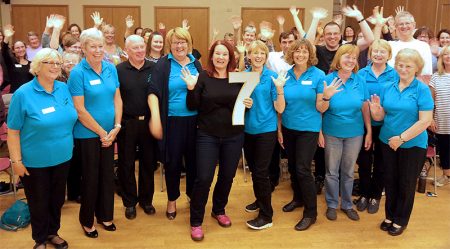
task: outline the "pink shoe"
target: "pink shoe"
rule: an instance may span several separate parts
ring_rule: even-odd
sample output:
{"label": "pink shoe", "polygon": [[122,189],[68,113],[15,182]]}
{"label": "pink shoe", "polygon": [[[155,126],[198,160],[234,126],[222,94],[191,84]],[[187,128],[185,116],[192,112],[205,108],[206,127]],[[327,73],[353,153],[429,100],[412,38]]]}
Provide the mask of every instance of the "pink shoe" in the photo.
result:
{"label": "pink shoe", "polygon": [[217,220],[219,225],[223,227],[230,227],[232,223],[231,222],[230,218],[226,215],[225,214],[221,215],[217,215],[212,212],[211,215],[211,216]]}
{"label": "pink shoe", "polygon": [[203,240],[204,236],[201,225],[196,227],[191,227],[191,239],[195,241],[199,241]]}

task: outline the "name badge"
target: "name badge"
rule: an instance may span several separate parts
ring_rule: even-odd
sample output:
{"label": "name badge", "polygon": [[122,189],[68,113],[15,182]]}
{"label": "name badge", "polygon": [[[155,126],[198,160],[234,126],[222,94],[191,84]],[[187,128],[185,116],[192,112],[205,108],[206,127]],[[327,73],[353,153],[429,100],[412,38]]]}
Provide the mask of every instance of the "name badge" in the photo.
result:
{"label": "name badge", "polygon": [[42,109],[42,113],[44,114],[48,114],[49,113],[55,112],[55,108],[53,107],[50,107]]}
{"label": "name badge", "polygon": [[22,64],[15,64],[15,67],[18,68],[22,68]]}
{"label": "name badge", "polygon": [[101,84],[101,80],[99,79],[95,79],[97,80],[92,80],[90,81],[90,85],[97,85]]}
{"label": "name badge", "polygon": [[312,85],[312,81],[302,81],[301,84],[304,85]]}

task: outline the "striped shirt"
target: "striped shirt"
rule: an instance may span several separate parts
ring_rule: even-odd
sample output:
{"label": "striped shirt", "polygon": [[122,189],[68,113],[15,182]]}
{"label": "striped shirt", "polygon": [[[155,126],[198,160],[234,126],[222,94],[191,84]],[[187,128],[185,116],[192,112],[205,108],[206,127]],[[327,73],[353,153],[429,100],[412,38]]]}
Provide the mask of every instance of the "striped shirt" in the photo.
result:
{"label": "striped shirt", "polygon": [[449,102],[450,96],[450,73],[440,75],[436,73],[433,74],[429,85],[434,89],[435,93],[435,110],[434,117],[437,127],[437,134],[450,134],[450,100]]}

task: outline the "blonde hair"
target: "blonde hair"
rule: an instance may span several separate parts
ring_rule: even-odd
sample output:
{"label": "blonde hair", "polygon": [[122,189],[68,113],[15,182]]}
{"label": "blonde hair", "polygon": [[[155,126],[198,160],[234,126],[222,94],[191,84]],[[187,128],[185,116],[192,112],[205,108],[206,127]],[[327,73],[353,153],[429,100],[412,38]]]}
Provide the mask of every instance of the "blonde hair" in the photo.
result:
{"label": "blonde hair", "polygon": [[444,47],[443,47],[439,55],[438,62],[437,61],[438,74],[441,75],[445,74],[445,65],[443,59],[444,54],[449,54],[450,52],[450,46],[448,45]]}
{"label": "blonde hair", "polygon": [[62,57],[63,62],[66,59],[70,57],[75,57],[77,61],[78,64],[81,60],[81,56],[79,54],[70,52],[63,52]]}
{"label": "blonde hair", "polygon": [[424,66],[424,61],[421,56],[416,49],[404,48],[399,51],[395,58],[395,66],[397,66],[398,62],[401,61],[405,61],[407,62],[412,61],[416,66],[418,70],[415,74],[416,76],[420,74],[421,73]]}
{"label": "blonde hair", "polygon": [[30,65],[30,73],[34,75],[38,75],[40,71],[42,66],[42,62],[47,60],[50,59],[54,60],[55,59],[61,63],[62,65],[62,57],[58,51],[50,48],[44,48],[37,52]]}
{"label": "blonde hair", "polygon": [[248,48],[248,55],[252,54],[253,51],[262,50],[266,55],[265,61],[264,64],[266,63],[269,55],[269,50],[266,44],[263,42],[259,40],[255,40],[257,41],[253,41]]}
{"label": "blonde hair", "polygon": [[96,28],[88,28],[90,29],[83,30],[80,36],[80,40],[82,47],[85,47],[88,42],[91,41],[100,41],[103,43],[105,42],[104,37],[102,32]]}
{"label": "blonde hair", "polygon": [[386,40],[380,39],[376,39],[376,41],[375,39],[370,47],[369,46],[368,55],[369,59],[373,60],[372,59],[372,50],[375,48],[382,48],[388,51],[388,56],[387,60],[390,60],[392,57],[392,50],[390,45]]}
{"label": "blonde hair", "polygon": [[185,29],[180,27],[175,27],[177,28],[172,29],[167,32],[165,40],[166,44],[166,54],[171,53],[172,38],[175,37],[178,39],[185,40],[188,44],[188,53],[192,53],[192,38],[188,30]]}
{"label": "blonde hair", "polygon": [[[346,44],[344,45],[343,45],[338,49],[330,66],[330,69],[333,71],[342,69],[341,68],[340,61],[342,56],[346,54],[355,54],[357,58],[359,55],[359,48],[355,45],[350,44]],[[357,62],[356,64],[352,71],[355,73],[359,70],[359,66]]]}
{"label": "blonde hair", "polygon": [[295,40],[293,44],[290,45],[286,54],[285,55],[285,61],[290,65],[294,64],[293,54],[299,49],[305,46],[309,53],[309,57],[307,62],[307,66],[308,68],[318,63],[318,60],[312,44],[306,39],[302,38],[304,39],[299,40]]}
{"label": "blonde hair", "polygon": [[253,25],[247,25],[244,29],[244,30],[243,34],[248,33],[252,33],[256,34],[256,27]]}

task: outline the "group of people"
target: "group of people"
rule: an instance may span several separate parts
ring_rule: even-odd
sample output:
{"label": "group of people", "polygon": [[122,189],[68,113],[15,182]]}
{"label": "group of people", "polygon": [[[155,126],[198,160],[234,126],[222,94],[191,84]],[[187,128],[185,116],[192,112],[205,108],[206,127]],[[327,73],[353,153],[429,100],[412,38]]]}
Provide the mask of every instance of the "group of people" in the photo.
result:
{"label": "group of people", "polygon": [[[297,27],[279,34],[281,52],[275,52],[271,41],[274,32],[262,24],[258,40],[255,26],[248,25],[240,36],[242,19],[232,18],[234,33],[227,33],[223,40],[212,40],[205,66],[192,54],[193,46],[187,23],[166,32],[164,25],[160,24],[161,33],[137,27],[132,35],[133,19],[129,15],[126,20],[125,46],[123,50],[115,44],[114,27],[106,24],[97,12],[92,15],[95,27],[82,31],[77,24],[70,25],[68,32],[60,32],[66,19],[58,15],[48,16],[41,47],[29,62],[23,41],[10,42],[15,30],[9,25],[3,29],[2,52],[13,94],[8,113],[8,143],[12,166],[23,182],[30,209],[34,248],[45,248],[48,242],[58,248],[68,248],[68,243],[58,235],[67,179],[68,199],[81,202],[79,220],[85,235],[91,239],[99,236],[94,220],[107,231],[115,231],[114,216],[114,144],[117,139],[119,180],[126,219],[135,219],[137,204],[150,216],[156,212],[153,203],[154,182],[153,176],[157,161],[163,162],[167,189],[166,217],[171,221],[177,217],[176,201],[180,196],[180,177],[183,166],[186,171],[186,194],[190,202],[190,236],[195,242],[205,239],[202,225],[217,163],[219,168],[213,192],[211,216],[223,227],[230,227],[233,223],[225,210],[243,148],[252,175],[253,189],[256,200],[245,207],[246,212],[258,212],[257,216],[246,223],[249,228],[259,230],[271,227],[273,215],[271,197],[277,178],[272,176],[278,166],[272,158],[279,158],[279,147],[286,150],[293,194],[293,200],[282,208],[286,213],[304,205],[303,214],[294,229],[301,231],[309,228],[317,221],[317,194],[325,182],[326,218],[332,221],[338,218],[338,207],[350,220],[359,220],[358,212],[353,209],[352,194],[355,164],[359,166],[361,195],[356,204],[357,211],[377,212],[384,187],[386,194],[385,217],[379,228],[393,236],[400,235],[406,229],[413,208],[416,180],[424,163],[428,141],[427,127],[438,134],[441,162],[444,174],[437,183],[443,185],[449,181],[449,127],[446,101],[449,96],[450,54],[449,39],[438,48],[437,72],[432,75],[432,53],[429,45],[413,38],[415,27],[414,17],[402,8],[397,10],[392,30],[379,7],[374,8],[374,15],[366,19],[356,7],[343,7],[342,14],[357,20],[363,36],[359,39],[347,39],[349,31],[333,21],[318,29],[319,21],[328,15],[322,8],[313,8],[311,28],[305,33],[295,8],[289,9]],[[241,71],[257,73],[258,83],[250,96],[237,100],[244,82],[230,84],[230,73]],[[233,114],[236,104],[245,106],[245,125],[233,125]],[[138,185],[135,176],[135,159],[139,161]],[[393,35],[399,40],[386,41],[380,38]],[[313,159],[315,163],[315,176],[312,171]],[[368,22],[376,25],[372,31]],[[317,30],[324,40],[318,39]]]}

